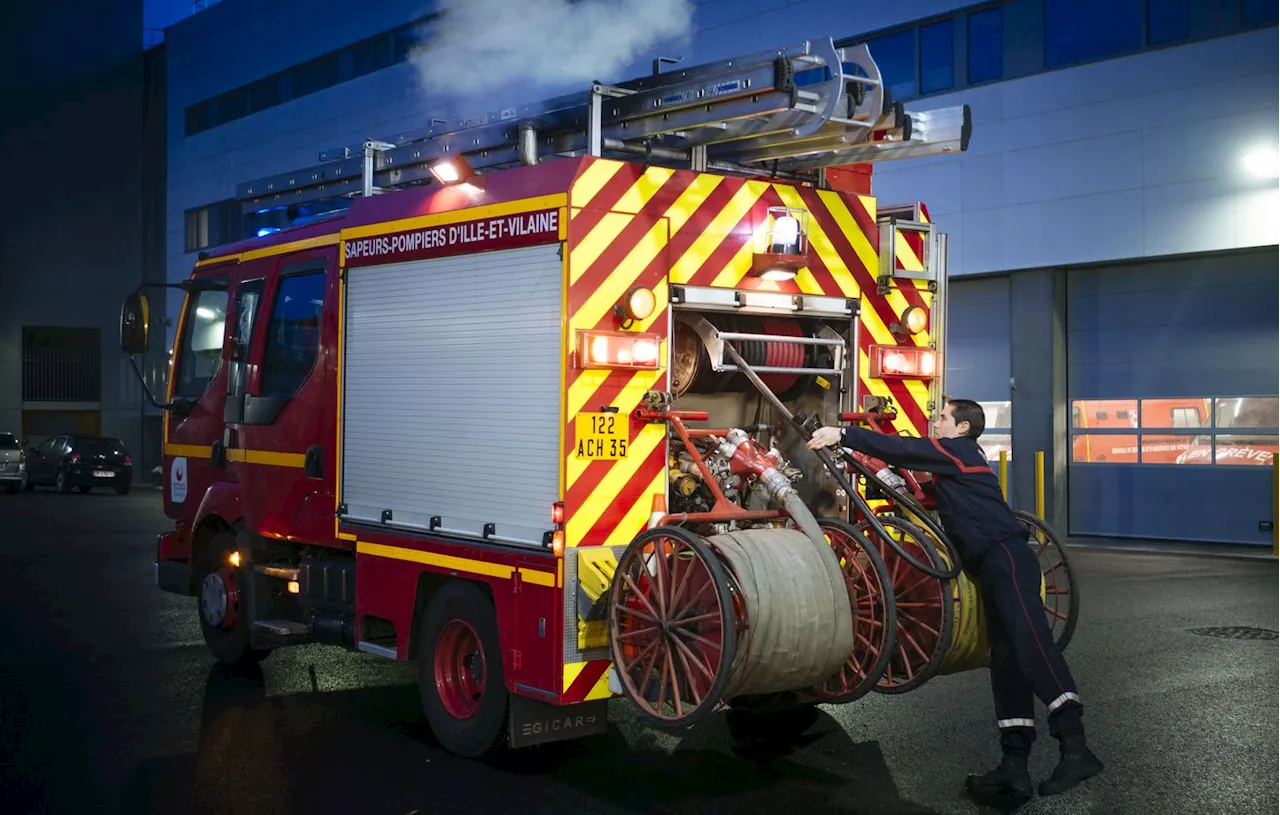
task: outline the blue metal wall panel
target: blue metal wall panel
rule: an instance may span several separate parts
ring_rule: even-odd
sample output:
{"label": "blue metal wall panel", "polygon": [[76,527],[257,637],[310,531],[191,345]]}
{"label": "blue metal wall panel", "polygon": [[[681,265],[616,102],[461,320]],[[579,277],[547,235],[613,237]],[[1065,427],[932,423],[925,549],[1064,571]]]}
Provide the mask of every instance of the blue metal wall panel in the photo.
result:
{"label": "blue metal wall panel", "polygon": [[949,297],[946,360],[946,390],[951,396],[979,401],[1006,401],[1010,399],[1010,289],[1008,276],[983,278],[952,279],[949,283]]}
{"label": "blue metal wall panel", "polygon": [[[1068,272],[1068,393],[1071,400],[1083,399],[1274,395],[1280,392],[1277,302],[1280,297],[1276,247],[1258,251],[1173,260],[1124,268],[1073,269]],[[1258,522],[1271,519],[1270,467],[1230,466],[1073,464],[1069,468],[1069,531],[1076,535],[1240,543],[1271,544],[1271,533],[1258,530]]]}

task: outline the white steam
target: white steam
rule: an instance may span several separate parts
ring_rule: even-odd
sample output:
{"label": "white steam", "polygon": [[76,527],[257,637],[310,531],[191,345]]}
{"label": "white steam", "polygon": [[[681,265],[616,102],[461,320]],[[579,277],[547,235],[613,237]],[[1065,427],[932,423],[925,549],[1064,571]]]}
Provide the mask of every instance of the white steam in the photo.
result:
{"label": "white steam", "polygon": [[490,93],[510,98],[513,89],[526,102],[537,100],[539,91],[561,92],[596,81],[615,82],[631,78],[617,75],[653,47],[687,42],[693,29],[693,2],[683,0],[463,0],[442,13],[427,38],[413,53],[424,90],[435,99],[468,97],[469,104],[490,107],[475,95]]}

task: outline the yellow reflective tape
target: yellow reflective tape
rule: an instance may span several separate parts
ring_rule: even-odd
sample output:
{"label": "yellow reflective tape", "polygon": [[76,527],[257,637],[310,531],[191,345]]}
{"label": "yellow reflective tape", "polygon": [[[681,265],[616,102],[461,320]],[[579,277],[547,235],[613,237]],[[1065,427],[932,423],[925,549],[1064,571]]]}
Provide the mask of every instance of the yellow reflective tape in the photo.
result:
{"label": "yellow reflective tape", "polygon": [[896,260],[904,271],[923,271],[923,266],[922,262],[908,242],[902,230],[895,230],[894,240]]}
{"label": "yellow reflective tape", "polygon": [[609,698],[612,694],[609,689],[608,684],[608,677],[609,673],[607,669],[596,682],[592,689],[586,694],[584,701]]}
{"label": "yellow reflective tape", "polygon": [[697,209],[720,184],[724,180],[723,176],[707,174],[700,174],[690,183],[667,211],[665,215],[670,224],[670,234],[674,235],[681,229]]}
{"label": "yellow reflective tape", "polygon": [[575,544],[583,539],[599,519],[607,507],[611,505],[626,484],[632,479],[639,468],[666,438],[667,430],[665,425],[650,424],[643,428],[629,449],[627,458],[616,462],[596,486],[589,497],[568,520],[566,527],[567,546],[570,540]]}
{"label": "yellow reflective tape", "polygon": [[632,185],[617,203],[611,209],[618,212],[637,214],[668,181],[675,171],[670,169],[659,167],[650,167]]}
{"label": "yellow reflective tape", "polygon": [[570,253],[570,285],[574,284],[599,257],[607,249],[611,246],[628,224],[632,222],[633,216],[627,214],[610,212],[602,217],[587,235],[578,240]]}
{"label": "yellow reflective tape", "polygon": [[[844,260],[836,250],[832,241],[826,234],[816,219],[811,219],[808,226],[809,232],[809,244],[816,251],[832,278],[840,288],[840,292],[823,292],[832,296],[857,297],[858,287]],[[805,204],[796,189],[779,185],[778,192],[784,204],[790,207],[804,208]]]}
{"label": "yellow reflective tape", "polygon": [[563,207],[567,201],[567,196],[564,192],[500,203],[402,219],[394,221],[348,228],[341,232],[342,239],[347,240],[429,227],[498,217],[526,212]]}
{"label": "yellow reflective tape", "polygon": [[609,160],[595,160],[588,166],[574,182],[572,188],[572,206],[579,208],[587,206],[603,188],[626,164]]}
{"label": "yellow reflective tape", "polygon": [[212,447],[208,446],[176,444],[165,444],[164,449],[165,455],[169,456],[173,456],[194,458],[207,457],[211,456]]}
{"label": "yellow reflective tape", "polygon": [[538,585],[553,587],[556,585],[556,575],[551,572],[521,568],[519,570],[522,581]]}
{"label": "yellow reflective tape", "polygon": [[662,219],[656,220],[646,234],[632,248],[611,274],[596,288],[594,292],[572,317],[571,326],[575,329],[589,329],[595,327],[600,321],[623,297],[657,255],[667,244],[667,224]]}
{"label": "yellow reflective tape", "polygon": [[763,182],[747,181],[741,187],[694,241],[680,258],[673,264],[670,275],[671,282],[679,284],[687,283],[698,270],[725,240],[743,217],[748,213],[770,185]]}
{"label": "yellow reflective tape", "polygon": [[747,241],[740,248],[721,271],[717,275],[710,285],[714,287],[733,288],[750,273],[752,255],[754,254],[754,247],[751,241]]}
{"label": "yellow reflective tape", "polygon": [[647,527],[652,508],[652,497],[656,494],[665,496],[665,481],[669,477],[665,466],[630,508],[605,541],[604,546],[611,547],[629,544],[637,535]]}
{"label": "yellow reflective tape", "polygon": [[[845,204],[842,198],[836,193],[828,191],[818,191],[818,197],[834,220],[837,226],[851,245],[860,263],[873,279],[879,274],[879,256]],[[870,208],[874,220],[874,203]]]}
{"label": "yellow reflective tape", "polygon": [[452,571],[456,571],[509,579],[515,570],[511,566],[428,552],[420,550],[391,546],[363,541],[357,541],[356,550],[358,554],[394,559],[425,564]]}
{"label": "yellow reflective tape", "polygon": [[[857,199],[863,206],[868,213],[870,222],[874,224],[877,218],[877,200],[874,196],[860,195],[856,195]],[[819,195],[823,194],[820,190]]]}
{"label": "yellow reflective tape", "polygon": [[564,665],[563,682],[563,689],[562,693],[567,693],[574,682],[586,667],[588,663],[586,662],[568,663]]}
{"label": "yellow reflective tape", "polygon": [[343,540],[356,541],[357,537],[356,535],[339,531],[335,534],[337,538]]}
{"label": "yellow reflective tape", "polygon": [[235,448],[226,449],[226,459],[231,462],[294,468],[303,468],[305,464],[305,454],[271,451],[266,451]]}

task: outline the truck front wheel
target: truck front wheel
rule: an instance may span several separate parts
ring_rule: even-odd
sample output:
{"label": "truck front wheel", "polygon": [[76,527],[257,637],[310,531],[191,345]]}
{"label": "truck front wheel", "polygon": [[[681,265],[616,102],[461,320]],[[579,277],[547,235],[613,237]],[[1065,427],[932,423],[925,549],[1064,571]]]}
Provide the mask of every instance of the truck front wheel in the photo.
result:
{"label": "truck front wheel", "polygon": [[228,558],[235,549],[235,538],[229,532],[218,532],[198,557],[196,593],[200,625],[207,647],[219,662],[229,664],[244,664],[261,662],[271,651],[251,648],[250,627],[252,621],[248,619],[247,582],[250,577],[246,568],[232,566]]}
{"label": "truck front wheel", "polygon": [[417,661],[419,689],[424,712],[434,735],[447,750],[462,757],[475,758],[500,748],[507,736],[509,701],[505,685],[496,614],[493,605],[479,587],[466,581],[453,581],[443,586],[432,598],[425,611],[419,628]]}

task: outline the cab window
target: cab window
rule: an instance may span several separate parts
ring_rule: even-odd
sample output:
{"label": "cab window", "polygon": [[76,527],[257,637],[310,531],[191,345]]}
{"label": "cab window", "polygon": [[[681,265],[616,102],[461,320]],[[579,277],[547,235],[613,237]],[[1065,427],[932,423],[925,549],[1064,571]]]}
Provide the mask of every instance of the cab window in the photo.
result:
{"label": "cab window", "polygon": [[292,275],[281,278],[267,331],[259,393],[264,396],[293,396],[306,380],[315,366],[319,348],[326,276],[323,271]]}
{"label": "cab window", "polygon": [[188,312],[185,319],[174,391],[176,395],[192,399],[199,398],[206,390],[220,368],[228,300],[227,291],[204,290],[190,298]]}

